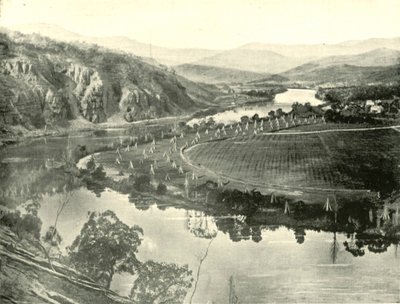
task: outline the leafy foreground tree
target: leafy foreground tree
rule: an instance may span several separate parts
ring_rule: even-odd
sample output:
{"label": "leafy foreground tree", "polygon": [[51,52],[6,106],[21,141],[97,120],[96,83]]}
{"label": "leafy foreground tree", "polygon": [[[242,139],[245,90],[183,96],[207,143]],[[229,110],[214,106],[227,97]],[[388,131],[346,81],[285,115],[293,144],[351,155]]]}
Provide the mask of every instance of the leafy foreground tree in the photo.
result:
{"label": "leafy foreground tree", "polygon": [[191,275],[192,271],[188,269],[187,265],[183,266],[179,266],[175,264],[158,263],[150,260],[142,264],[141,265],[138,270],[138,276],[134,283],[130,296],[134,303],[181,303],[183,302],[189,288],[191,288],[193,279]]}
{"label": "leafy foreground tree", "polygon": [[137,249],[141,243],[143,231],[139,226],[130,227],[122,222],[113,211],[108,210],[103,213],[97,213],[93,212],[90,216],[88,221],[82,229],[80,234],[68,249],[71,263],[82,272],[107,288],[109,288],[114,274],[124,272],[134,274],[140,262],[136,258]]}

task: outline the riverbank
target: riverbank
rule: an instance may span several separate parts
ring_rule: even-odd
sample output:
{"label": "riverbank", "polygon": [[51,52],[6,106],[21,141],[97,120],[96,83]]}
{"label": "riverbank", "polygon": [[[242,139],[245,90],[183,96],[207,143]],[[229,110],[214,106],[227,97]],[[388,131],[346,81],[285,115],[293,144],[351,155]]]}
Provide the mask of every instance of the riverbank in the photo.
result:
{"label": "riverbank", "polygon": [[28,129],[18,125],[14,126],[6,125],[0,125],[0,149],[8,145],[18,143],[26,139],[30,139],[43,137],[76,135],[80,133],[89,132],[121,129],[125,130],[137,126],[143,126],[155,124],[165,125],[180,122],[187,122],[192,119],[216,114],[225,111],[233,109],[240,106],[252,105],[267,102],[271,102],[275,99],[275,94],[268,97],[258,98],[260,97],[250,97],[246,95],[235,94],[238,96],[230,95],[219,96],[213,101],[215,104],[186,115],[161,117],[130,122],[125,121],[122,117],[111,117],[108,122],[95,124],[88,121],[81,117],[76,119],[65,122],[63,125],[55,125],[40,129]]}
{"label": "riverbank", "polygon": [[69,121],[68,126],[58,127],[58,126],[41,129],[28,130],[20,126],[7,126],[7,130],[3,132],[3,135],[0,139],[0,149],[8,145],[15,144],[23,141],[26,139],[31,139],[45,137],[76,135],[99,131],[116,130],[120,129],[122,130],[126,130],[134,126],[143,126],[157,124],[163,125],[173,123],[177,121],[187,121],[196,116],[200,115],[204,111],[211,114],[216,113],[222,109],[218,108],[213,108],[200,111],[190,115],[182,116],[163,117],[159,118],[149,119],[131,122],[110,122],[94,124],[84,120],[80,119]]}
{"label": "riverbank", "polygon": [[[164,134],[166,138],[162,139],[159,133],[149,135],[148,141],[137,146],[127,143],[119,147],[117,142],[112,150],[102,152],[95,155],[96,162],[103,166],[108,176],[117,182],[122,179],[126,179],[130,176],[147,176],[152,180],[154,192],[161,183],[166,186],[166,192],[184,201],[189,201],[193,200],[193,204],[199,201],[205,201],[204,194],[200,194],[199,189],[208,183],[213,183],[217,186],[223,185],[223,189],[239,190],[245,193],[253,189],[267,196],[272,193],[290,201],[301,200],[308,204],[322,204],[326,199],[331,193],[358,201],[364,195],[370,196],[374,194],[367,189],[347,189],[335,187],[328,188],[320,187],[296,187],[288,185],[281,185],[270,183],[259,183],[255,184],[249,180],[236,179],[223,173],[218,173],[192,162],[184,155],[187,150],[197,146],[237,138],[241,141],[249,139],[254,135],[236,137],[235,129],[226,126],[219,136],[214,135],[222,129],[215,127],[202,127],[196,131],[188,128],[174,134]],[[274,136],[287,134],[285,129],[278,130],[269,130],[265,126],[266,135]],[[312,125],[319,130],[323,129],[324,123]],[[334,132],[331,124],[325,127],[326,132]],[[340,132],[347,130],[339,128]],[[290,131],[297,129],[290,127]],[[291,131],[297,135],[299,133]],[[266,136],[262,134],[257,136]]]}
{"label": "riverbank", "polygon": [[69,135],[83,135],[87,133],[99,131],[116,130],[120,129],[125,130],[133,126],[143,126],[156,123],[163,124],[173,122],[176,120],[185,120],[190,119],[191,115],[186,116],[168,117],[137,121],[128,123],[128,122],[117,123],[113,122],[95,124],[82,120],[74,120],[69,122],[68,126],[60,127],[52,127],[41,129],[28,130],[19,126],[15,127],[8,127],[9,131],[0,139],[0,148],[12,144],[24,141],[26,139],[31,139],[43,137],[68,136]]}
{"label": "riverbank", "polygon": [[[265,192],[260,188],[250,190],[245,188],[245,182],[228,181],[211,172],[200,176],[196,174],[207,173],[197,171],[187,172],[186,167],[182,167],[185,172],[172,178],[168,181],[163,181],[159,171],[167,169],[158,161],[159,166],[154,175],[148,174],[150,178],[148,184],[149,188],[143,192],[137,191],[137,182],[146,172],[142,167],[130,168],[126,171],[119,167],[108,167],[104,161],[105,156],[100,153],[94,156],[97,163],[106,165],[107,178],[104,185],[120,193],[128,194],[135,202],[136,207],[146,209],[153,204],[162,208],[171,207],[203,211],[216,217],[226,214],[236,217],[244,216],[245,220],[242,225],[284,225],[293,229],[304,228],[319,231],[354,231],[354,227],[347,222],[350,217],[360,221],[359,217],[369,213],[376,214],[379,223],[384,212],[378,205],[374,205],[376,195],[367,192],[347,191],[308,191],[304,189],[295,194],[293,190],[280,191],[275,188]],[[385,226],[384,230],[380,228],[374,228],[374,220],[370,217],[369,222],[362,224],[369,228],[361,231],[373,239],[382,237],[396,241],[398,237],[397,226]],[[161,194],[157,193],[159,183],[166,185],[165,192]],[[327,198],[332,200],[332,207],[325,207]],[[126,151],[121,154],[124,160],[130,155]],[[387,210],[397,210],[394,202]],[[81,161],[79,166],[84,168],[85,162]],[[89,160],[92,156],[88,156],[85,160]],[[150,200],[150,204],[146,202],[146,198]],[[156,149],[160,148],[159,141]],[[183,149],[179,152],[182,156]],[[393,220],[397,217],[393,214]],[[111,151],[111,155],[116,153]],[[132,160],[127,160],[128,164]]]}
{"label": "riverbank", "polygon": [[[105,148],[93,156],[97,167],[104,164],[106,177],[98,179],[95,172],[78,174],[65,168],[53,169],[38,169],[43,173],[40,177],[42,188],[37,184],[30,185],[29,189],[44,195],[40,215],[46,228],[54,223],[52,215],[56,213],[59,197],[67,180],[66,175],[80,178],[82,182],[78,189],[66,187],[74,193],[71,205],[67,206],[58,226],[67,246],[71,243],[87,220],[87,212],[111,210],[115,211],[119,218],[129,224],[143,227],[145,235],[140,253],[144,262],[150,259],[176,263],[176,256],[180,256],[179,263],[189,263],[191,269],[197,269],[198,256],[203,254],[205,246],[212,240],[212,266],[227,261],[222,268],[229,278],[231,266],[240,259],[246,273],[260,251],[281,256],[283,251],[296,250],[310,257],[313,252],[323,252],[328,245],[326,240],[338,234],[340,252],[337,258],[339,265],[329,264],[330,269],[336,269],[351,258],[352,243],[346,235],[351,233],[358,247],[363,246],[368,256],[368,250],[392,250],[397,241],[395,228],[389,232],[392,226],[388,226],[394,217],[395,206],[388,206],[389,220],[383,211],[383,201],[379,207],[362,200],[353,200],[344,196],[330,196],[330,207],[335,210],[335,198],[339,206],[337,212],[325,208],[326,194],[319,199],[303,201],[303,196],[291,199],[276,192],[262,195],[255,189],[244,189],[222,178],[203,175],[186,167],[180,157],[181,145],[190,144],[200,136],[199,141],[222,140],[225,136],[221,126],[203,127],[197,131],[182,126],[174,133],[164,132],[164,139],[161,132],[148,134],[147,141],[140,141],[136,149],[135,144],[136,137],[128,134],[122,137],[114,136],[100,142]],[[124,277],[116,280],[115,290],[131,289],[127,282],[133,282],[134,278]],[[67,138],[58,138],[58,150],[54,150],[55,144],[48,147],[54,154],[61,155],[67,145]],[[143,184],[148,187],[144,192],[136,190],[142,175],[148,175],[151,179]],[[226,278],[212,276],[219,290],[226,285]],[[156,193],[160,181],[167,186],[165,194]],[[226,137],[233,135],[236,129],[225,126]],[[83,169],[92,156],[88,156],[77,165]],[[264,269],[252,271],[255,276],[275,265],[269,265]],[[309,248],[310,244],[316,244],[316,238],[321,238],[318,248]],[[212,272],[214,268],[207,268],[208,263],[204,263],[204,272]],[[206,297],[199,287],[198,298]],[[68,298],[69,292],[56,291]],[[170,162],[163,155],[165,151],[169,154]],[[31,173],[22,172],[23,176],[32,177]],[[315,262],[319,264],[331,263],[324,260]],[[239,258],[254,253],[249,259]],[[84,139],[74,143],[86,144]],[[381,227],[376,229],[378,217]],[[172,168],[172,159],[178,168]],[[169,171],[170,180],[164,180]],[[177,150],[173,143],[176,135]],[[233,253],[226,257],[226,250]],[[10,193],[21,193],[12,189]],[[368,214],[372,210],[372,221]],[[335,223],[335,212],[337,213],[337,223]],[[249,131],[254,126],[250,122]],[[155,172],[151,173],[151,163]],[[179,172],[180,164],[184,172]],[[190,186],[185,186],[186,178]],[[204,284],[205,278],[198,283]],[[342,245],[345,241],[351,245]],[[283,256],[283,262],[289,257]],[[305,241],[306,245],[298,246]],[[241,252],[239,247],[247,252]],[[218,128],[220,136],[216,134]]]}

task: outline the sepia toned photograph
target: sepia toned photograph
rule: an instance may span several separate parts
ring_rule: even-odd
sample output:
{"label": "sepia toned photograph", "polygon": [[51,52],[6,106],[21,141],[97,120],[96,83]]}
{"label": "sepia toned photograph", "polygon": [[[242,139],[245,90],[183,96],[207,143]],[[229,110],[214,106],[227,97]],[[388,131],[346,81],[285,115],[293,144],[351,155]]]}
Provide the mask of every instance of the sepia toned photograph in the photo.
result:
{"label": "sepia toned photograph", "polygon": [[0,0],[0,304],[143,304],[384,303],[400,303],[400,33],[400,0]]}

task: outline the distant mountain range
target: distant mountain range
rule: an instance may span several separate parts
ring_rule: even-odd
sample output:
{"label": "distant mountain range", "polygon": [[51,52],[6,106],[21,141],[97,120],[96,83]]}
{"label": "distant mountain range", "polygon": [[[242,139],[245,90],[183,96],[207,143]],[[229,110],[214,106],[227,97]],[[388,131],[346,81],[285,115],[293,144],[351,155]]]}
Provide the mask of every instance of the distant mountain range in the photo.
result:
{"label": "distant mountain range", "polygon": [[36,24],[30,24],[14,26],[10,28],[11,30],[18,31],[29,34],[36,33],[59,41],[74,42],[84,42],[90,44],[96,44],[100,46],[112,49],[131,53],[137,56],[144,57],[153,58],[162,64],[169,65],[175,65],[199,60],[204,57],[211,56],[219,52],[218,50],[196,49],[172,49],[158,46],[147,43],[143,43],[123,36],[107,37],[92,37],[74,33],[56,25],[38,23]]}
{"label": "distant mountain range", "polygon": [[195,64],[228,68],[232,68],[262,73],[274,74],[283,72],[309,62],[317,62],[322,65],[349,64],[360,66],[386,66],[398,63],[400,56],[400,39],[376,39],[368,42],[363,41],[351,44],[327,45],[310,45],[306,46],[290,45],[285,46],[281,45],[267,45],[263,48],[259,45],[249,45],[235,49],[222,52],[199,60]]}
{"label": "distant mountain range", "polygon": [[140,42],[126,37],[93,37],[81,35],[64,29],[55,25],[38,23],[14,26],[10,29],[27,33],[38,33],[56,40],[69,41],[77,41],[97,44],[104,47],[132,53],[138,56],[153,58],[162,64],[175,65],[190,63],[251,71],[261,73],[280,73],[301,64],[324,57],[360,54],[383,48],[395,50],[400,50],[400,38],[373,38],[365,40],[348,41],[335,44],[318,44],[302,45],[280,44],[250,43],[233,49],[223,50],[167,48]]}
{"label": "distant mountain range", "polygon": [[272,51],[266,50],[255,50],[238,48],[236,49],[228,50],[196,61],[195,64],[213,66],[224,68],[231,68],[250,71],[260,73],[279,73],[304,63],[312,58],[306,58],[288,57]]}
{"label": "distant mountain range", "polygon": [[[229,69],[220,67],[188,64],[173,67],[177,73],[193,81],[197,81],[209,83],[228,82],[253,82],[260,83],[265,82],[274,83],[297,82],[295,81],[318,83],[360,83],[391,81],[398,79],[396,74],[393,75],[391,67],[400,64],[400,51],[384,48],[380,48],[365,53],[353,55],[331,56],[309,61],[308,62],[294,67],[284,72],[277,74],[258,73],[234,69]],[[374,77],[379,70],[380,77]]]}
{"label": "distant mountain range", "polygon": [[241,46],[240,49],[251,50],[265,50],[275,52],[284,56],[290,57],[307,58],[318,58],[331,56],[352,55],[368,52],[380,48],[385,48],[397,50],[400,50],[400,37],[395,38],[373,38],[365,40],[360,40],[348,41],[335,44],[316,44],[302,45],[280,44],[274,44],[252,43]]}
{"label": "distant mountain range", "polygon": [[[75,41],[98,45],[111,49],[126,52],[142,57],[143,61],[157,66],[160,63],[171,66],[180,75],[192,81],[208,83],[231,82],[247,82],[263,80],[276,82],[295,81],[309,81],[313,82],[334,81],[340,82],[353,78],[353,82],[361,79],[365,81],[374,77],[362,77],[362,73],[370,71],[388,70],[384,68],[399,65],[400,51],[400,38],[375,38],[364,40],[347,41],[341,43],[331,44],[295,45],[278,44],[250,43],[233,49],[223,50],[193,49],[180,49],[166,48],[136,41],[125,37],[90,37],[70,32],[57,26],[45,24],[31,24],[22,26],[16,26],[12,29],[27,33],[39,33],[54,39],[71,42]],[[376,69],[362,69],[362,67],[376,67]],[[385,78],[382,74],[380,79]],[[272,79],[270,75],[275,75]]]}

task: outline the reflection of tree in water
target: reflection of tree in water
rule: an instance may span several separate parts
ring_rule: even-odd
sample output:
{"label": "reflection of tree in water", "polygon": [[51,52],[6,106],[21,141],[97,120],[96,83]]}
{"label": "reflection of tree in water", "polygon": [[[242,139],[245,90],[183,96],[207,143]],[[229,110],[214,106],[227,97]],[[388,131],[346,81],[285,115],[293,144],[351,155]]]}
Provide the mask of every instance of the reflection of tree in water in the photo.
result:
{"label": "reflection of tree in water", "polygon": [[[2,164],[0,166],[6,170],[0,174],[0,182],[4,190],[0,191],[0,204],[11,207],[3,217],[4,223],[21,238],[21,240],[29,241],[29,247],[32,251],[32,246],[40,250],[39,255],[43,255],[47,258],[50,268],[54,270],[52,263],[53,259],[60,258],[59,246],[62,239],[57,229],[58,221],[65,207],[70,201],[73,194],[73,190],[81,185],[80,180],[68,170],[66,166],[54,168],[44,166],[43,163],[26,161],[22,163]],[[41,202],[44,196],[58,196],[58,208],[53,219],[54,223],[44,234],[43,238],[40,238],[40,234],[42,223],[38,216],[38,212],[41,207]]]}
{"label": "reflection of tree in water", "polygon": [[295,236],[296,240],[297,243],[299,244],[303,244],[305,240],[305,237],[306,233],[304,228],[295,228],[294,231]]}
{"label": "reflection of tree in water", "polygon": [[352,233],[350,241],[346,241],[343,243],[346,251],[350,252],[354,257],[358,257],[366,255],[365,254],[364,245],[363,241],[355,239],[353,234]]}
{"label": "reflection of tree in water", "polygon": [[156,200],[138,196],[138,194],[136,193],[131,193],[129,196],[129,202],[134,204],[137,209],[140,210],[144,211],[149,209],[149,208],[157,203],[154,201]]}
{"label": "reflection of tree in water", "polygon": [[91,191],[96,194],[97,197],[100,197],[102,192],[104,192],[105,188],[104,182],[106,177],[106,174],[102,165],[101,164],[97,164],[96,160],[93,155],[92,155],[86,165],[86,169],[81,169],[79,172],[79,176],[89,191]]}
{"label": "reflection of tree in water", "polygon": [[0,164],[0,182],[2,186],[0,190],[0,201],[5,205],[12,207],[18,206],[23,202],[29,201],[36,202],[40,201],[45,194],[52,195],[65,192],[65,190],[69,190],[74,189],[80,185],[80,182],[78,178],[65,171],[61,168],[53,168],[47,169],[42,165],[24,163],[22,164]]}
{"label": "reflection of tree in water", "polygon": [[239,303],[239,300],[236,294],[236,291],[234,277],[232,276],[230,276],[229,283],[229,299],[228,303],[231,304],[235,304]]}
{"label": "reflection of tree in water", "polygon": [[352,233],[358,231],[362,231],[367,229],[373,227],[373,223],[371,221],[371,213],[373,213],[372,208],[375,208],[371,202],[365,199],[354,201],[346,201],[342,202],[338,211],[338,224],[345,232]]}
{"label": "reflection of tree in water", "polygon": [[[391,241],[383,234],[390,230],[393,236],[398,230],[398,211],[396,203],[392,203],[391,207],[367,194],[356,199],[342,194],[338,200],[335,193],[329,195],[324,205],[318,204],[306,204],[301,201],[282,204],[287,200],[274,196],[260,196],[254,191],[246,193],[240,193],[236,190],[231,191],[225,190],[218,194],[208,196],[212,199],[211,211],[217,214],[234,214],[230,217],[216,216],[216,223],[219,230],[229,235],[231,240],[236,242],[246,240],[260,241],[262,229],[271,229],[275,226],[283,225],[294,230],[296,241],[300,244],[305,241],[305,229],[333,231],[333,240],[329,249],[331,263],[336,263],[340,246],[337,240],[337,232],[343,232],[352,233],[357,232],[356,239],[344,242],[345,250],[349,252],[354,256],[364,256],[366,247],[370,252],[377,253],[385,252],[392,241],[396,243],[395,238]],[[376,230],[374,219],[374,215],[378,216],[378,225]],[[369,231],[368,239],[361,236],[364,231]],[[399,197],[395,195],[392,201],[397,201]],[[256,210],[248,205],[258,206]],[[285,212],[289,206],[291,212]],[[242,214],[242,221],[237,215]],[[371,238],[371,233],[377,234]],[[216,210],[212,209],[216,205]]]}
{"label": "reflection of tree in water", "polygon": [[238,242],[244,240],[248,240],[252,237],[253,229],[255,232],[254,241],[258,241],[261,237],[261,233],[259,227],[250,227],[245,221],[245,217],[231,216],[229,217],[221,217],[216,219],[216,224],[219,230],[229,235],[230,239],[235,242]]}
{"label": "reflection of tree in water", "polygon": [[137,277],[131,290],[130,297],[134,303],[182,303],[186,295],[189,288],[191,288],[193,279],[187,265],[183,266],[179,266],[175,264],[160,263],[152,261],[148,261],[139,265],[137,272],[138,277]]}
{"label": "reflection of tree in water", "polygon": [[368,243],[368,247],[367,247],[370,252],[377,253],[382,253],[387,251],[387,249],[390,245],[391,244],[390,241],[386,240],[383,239],[383,238],[380,238],[372,240]]}
{"label": "reflection of tree in water", "polygon": [[206,238],[213,238],[217,235],[218,229],[216,225],[215,220],[212,216],[206,214],[202,211],[191,210],[187,210],[186,213],[187,220],[186,223],[186,228],[197,237]]}
{"label": "reflection of tree in water", "polygon": [[339,251],[339,243],[337,242],[336,233],[335,231],[333,234],[333,240],[331,244],[330,250],[330,254],[331,258],[333,264],[335,264],[337,260],[337,256]]}
{"label": "reflection of tree in water", "polygon": [[253,241],[257,243],[261,241],[262,239],[262,227],[260,226],[253,226],[251,229],[252,232],[251,237]]}
{"label": "reflection of tree in water", "polygon": [[376,253],[374,254],[379,254],[387,251],[388,247],[392,244],[390,240],[386,239],[382,236],[375,235],[366,235],[361,233],[355,237],[352,236],[350,241],[346,241],[343,243],[345,247],[346,251],[350,252],[354,256],[356,257],[365,255],[365,248],[367,248],[369,252]]}

